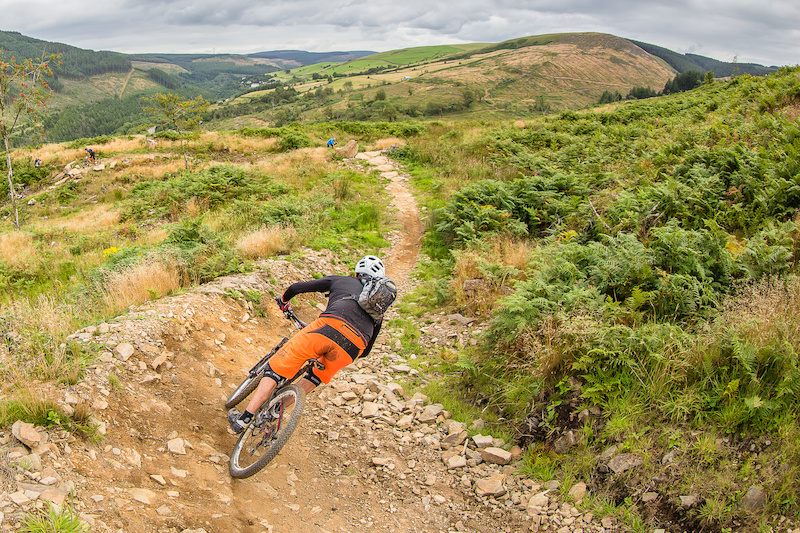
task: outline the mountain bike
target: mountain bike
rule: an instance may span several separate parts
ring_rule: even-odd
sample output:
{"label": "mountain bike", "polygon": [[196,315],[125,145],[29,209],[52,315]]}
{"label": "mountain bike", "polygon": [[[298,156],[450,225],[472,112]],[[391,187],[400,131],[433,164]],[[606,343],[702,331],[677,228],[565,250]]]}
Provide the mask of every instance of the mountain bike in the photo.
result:
{"label": "mountain bike", "polygon": [[[286,443],[299,423],[305,404],[305,391],[296,383],[312,366],[323,371],[325,366],[317,359],[309,359],[294,377],[276,389],[270,397],[257,410],[251,422],[240,435],[230,457],[229,470],[231,476],[240,479],[250,477],[265,467],[279,452]],[[234,390],[225,403],[227,409],[234,407],[256,389],[262,378],[265,367],[270,358],[289,340],[285,337],[249,370],[247,378]],[[291,308],[284,311],[285,317],[301,330],[306,325]]]}
{"label": "mountain bike", "polygon": [[87,156],[88,157],[85,157],[82,163],[82,168],[91,168],[96,166],[100,164],[100,159],[98,158],[92,159]]}

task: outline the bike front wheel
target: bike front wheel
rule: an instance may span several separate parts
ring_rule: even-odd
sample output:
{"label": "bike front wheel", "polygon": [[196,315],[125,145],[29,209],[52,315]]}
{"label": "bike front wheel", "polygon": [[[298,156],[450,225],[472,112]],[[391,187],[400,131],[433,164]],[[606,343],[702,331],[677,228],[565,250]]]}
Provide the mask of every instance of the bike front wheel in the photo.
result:
{"label": "bike front wheel", "polygon": [[240,436],[230,456],[229,471],[232,477],[240,479],[250,477],[266,466],[279,452],[286,443],[299,423],[305,404],[305,391],[296,384],[291,384],[278,391],[272,398],[261,406],[250,424]]}
{"label": "bike front wheel", "polygon": [[263,370],[266,365],[266,360],[264,363],[254,370],[248,376],[233,392],[228,398],[225,403],[225,407],[229,409],[237,405],[253,391],[257,388],[263,376]]}
{"label": "bike front wheel", "polygon": [[248,376],[232,393],[225,402],[225,407],[229,409],[235,406],[248,396],[251,392],[257,388],[263,376],[264,371],[270,359],[288,340],[288,338],[284,338],[250,370]]}

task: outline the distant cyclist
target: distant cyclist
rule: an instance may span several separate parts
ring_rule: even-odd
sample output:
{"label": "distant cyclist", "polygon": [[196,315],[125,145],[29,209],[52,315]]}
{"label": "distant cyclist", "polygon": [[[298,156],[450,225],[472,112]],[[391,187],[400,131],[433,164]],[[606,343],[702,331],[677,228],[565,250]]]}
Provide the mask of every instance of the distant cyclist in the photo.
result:
{"label": "distant cyclist", "polygon": [[96,155],[93,149],[89,147],[86,147],[85,150],[86,156],[85,154],[85,159],[89,161],[92,165],[96,163]]}
{"label": "distant cyclist", "polygon": [[228,420],[234,433],[241,433],[249,423],[260,406],[267,400],[278,385],[295,376],[308,359],[319,359],[326,367],[321,371],[313,367],[296,383],[308,393],[322,383],[329,383],[337,372],[358,358],[369,354],[382,325],[382,317],[375,321],[358,303],[358,297],[366,281],[371,277],[385,277],[385,266],[377,256],[367,255],[358,262],[355,268],[355,276],[327,276],[320,279],[295,283],[289,286],[278,303],[283,311],[290,309],[290,300],[299,293],[317,292],[328,293],[328,305],[317,319],[293,336],[269,361],[259,384],[243,413],[234,408],[228,412]]}
{"label": "distant cyclist", "polygon": [[327,145],[329,148],[333,148],[336,143],[337,145],[336,139],[332,137],[333,138],[328,139],[327,144]]}

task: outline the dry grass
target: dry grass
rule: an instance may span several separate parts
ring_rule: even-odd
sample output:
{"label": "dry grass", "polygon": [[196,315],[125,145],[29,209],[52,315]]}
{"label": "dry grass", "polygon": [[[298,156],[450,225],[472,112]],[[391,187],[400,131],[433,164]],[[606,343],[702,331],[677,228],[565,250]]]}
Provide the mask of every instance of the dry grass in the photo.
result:
{"label": "dry grass", "polygon": [[6,319],[6,325],[0,349],[0,360],[6,371],[6,380],[13,383],[23,381],[26,376],[35,375],[41,379],[74,379],[81,369],[68,354],[63,340],[73,329],[76,313],[72,306],[47,295],[41,295],[32,301],[26,298],[16,300],[2,309],[2,314]]}
{"label": "dry grass", "polygon": [[522,272],[527,269],[534,247],[530,241],[519,239],[509,236],[502,236],[492,242],[492,255],[501,259],[501,263],[505,266],[511,266]]}
{"label": "dry grass", "polygon": [[23,231],[11,231],[0,235],[0,258],[9,266],[13,268],[26,268],[36,261],[36,248],[31,235]]}
{"label": "dry grass", "polygon": [[194,197],[187,200],[182,211],[184,214],[192,218],[196,218],[208,210],[208,203],[207,199]]}
{"label": "dry grass", "polygon": [[162,243],[169,235],[169,230],[166,228],[161,227],[152,229],[144,236],[142,240],[145,244],[150,245],[154,245]]}
{"label": "dry grass", "polygon": [[392,146],[405,146],[406,142],[404,139],[393,137],[378,140],[372,143],[372,149],[377,150],[383,150],[388,148]]}
{"label": "dry grass", "polygon": [[296,229],[292,226],[285,227],[279,226],[269,226],[244,236],[237,241],[236,247],[246,259],[256,259],[269,257],[279,253],[289,252],[298,243],[298,235]]}
{"label": "dry grass", "polygon": [[133,157],[125,171],[127,174],[135,174],[137,181],[145,181],[149,178],[159,178],[166,173],[175,173],[185,167],[184,160],[177,158],[171,159],[156,157],[152,159],[147,157]]}
{"label": "dry grass", "polygon": [[118,226],[120,221],[120,213],[107,204],[98,204],[93,206],[89,205],[73,215],[67,217],[46,219],[37,221],[36,226],[43,228],[57,228],[78,234],[94,233],[99,229],[110,229]]}
{"label": "dry grass", "polygon": [[318,147],[295,150],[288,153],[282,153],[270,158],[259,160],[255,168],[267,174],[278,175],[282,177],[282,181],[290,185],[300,187],[306,185],[308,172],[319,173],[326,164],[330,164],[329,151],[324,147]]}
{"label": "dry grass", "polygon": [[[46,144],[41,146],[33,148],[22,148],[13,151],[12,158],[17,159],[29,158],[31,161],[37,157],[41,158],[45,165],[54,165],[58,166],[65,165],[75,158],[69,159],[73,152],[66,149],[64,144]],[[84,156],[81,153],[81,158]]]}
{"label": "dry grass", "polygon": [[481,315],[489,312],[500,295],[501,287],[496,285],[493,280],[486,280],[479,266],[485,262],[479,253],[472,251],[457,253],[454,274],[451,283],[452,291],[457,305],[465,310],[468,314]]}
{"label": "dry grass", "polygon": [[12,312],[15,326],[20,326],[24,329],[40,332],[53,337],[58,337],[71,331],[72,319],[75,315],[75,311],[70,305],[58,300],[54,297],[46,295],[39,295],[33,302],[26,298],[14,301],[6,311]]}
{"label": "dry grass", "polygon": [[126,138],[115,138],[107,143],[96,145],[90,145],[97,153],[123,153],[140,150],[145,139],[143,135],[137,135],[130,139]]}
{"label": "dry grass", "polygon": [[800,116],[800,104],[794,103],[795,104],[788,105],[781,110],[780,113],[783,118],[789,121],[796,121]]}
{"label": "dry grass", "polygon": [[[530,243],[507,236],[502,236],[493,240],[485,250],[474,250],[454,251],[456,261],[451,286],[457,305],[472,313],[481,314],[490,312],[494,307],[497,300],[505,295],[507,289],[512,281],[523,278],[531,256],[532,248]],[[499,269],[508,273],[497,276],[487,275],[485,267],[490,265],[498,265],[502,267],[510,267],[518,271],[514,273],[506,269]]]}
{"label": "dry grass", "polygon": [[758,345],[767,345],[780,339],[790,343],[796,350],[800,348],[800,278],[792,277],[785,281],[774,279],[764,280],[745,287],[723,304],[718,324],[734,329],[745,339]]}
{"label": "dry grass", "polygon": [[23,419],[34,420],[45,420],[49,412],[56,407],[55,403],[47,398],[30,380],[19,377],[19,379],[9,384],[6,388],[11,389],[11,394],[0,402],[0,424],[6,424],[11,425],[14,421]]}
{"label": "dry grass", "polygon": [[466,251],[458,254],[454,270],[453,283],[456,287],[463,286],[465,281],[471,279],[482,278],[482,274],[479,268],[479,266],[482,261],[482,257],[480,253],[475,251]]}
{"label": "dry grass", "polygon": [[104,301],[109,310],[117,312],[132,305],[140,304],[151,299],[156,299],[171,293],[182,286],[182,275],[177,265],[170,264],[161,259],[153,258],[137,265],[118,272],[108,273],[104,281],[102,292]]}
{"label": "dry grass", "polygon": [[246,154],[273,150],[277,142],[277,138],[244,137],[239,135],[213,133],[209,133],[201,135],[200,141],[204,143],[211,143],[218,144],[222,147],[224,147],[233,152]]}

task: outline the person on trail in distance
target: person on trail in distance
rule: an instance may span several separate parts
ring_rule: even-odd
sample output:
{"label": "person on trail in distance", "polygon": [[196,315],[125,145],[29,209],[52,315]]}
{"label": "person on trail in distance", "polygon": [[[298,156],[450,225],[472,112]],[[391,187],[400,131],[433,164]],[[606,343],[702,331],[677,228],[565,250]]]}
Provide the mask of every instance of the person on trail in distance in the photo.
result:
{"label": "person on trail in distance", "polygon": [[317,319],[294,335],[268,362],[264,375],[243,413],[233,407],[228,413],[228,420],[234,433],[241,433],[250,422],[261,405],[267,400],[278,385],[295,376],[308,359],[317,359],[326,366],[322,371],[312,367],[297,383],[308,393],[322,383],[329,383],[337,372],[358,358],[369,354],[382,325],[382,317],[375,319],[362,307],[358,300],[363,287],[373,277],[385,278],[385,266],[377,256],[367,255],[358,262],[355,268],[355,277],[333,275],[314,280],[294,283],[288,287],[278,303],[283,312],[290,308],[290,301],[296,294],[312,292],[329,293],[327,306]]}
{"label": "person on trail in distance", "polygon": [[333,148],[336,143],[335,137],[334,139],[333,137],[329,139],[328,138],[327,145],[329,148]]}
{"label": "person on trail in distance", "polygon": [[95,163],[96,159],[95,153],[92,148],[86,147],[85,150],[86,154],[86,158],[87,158],[93,163]]}

